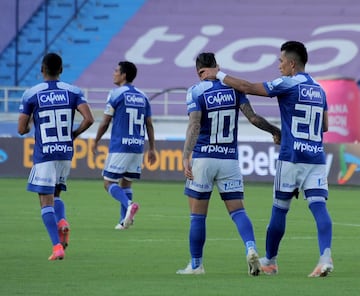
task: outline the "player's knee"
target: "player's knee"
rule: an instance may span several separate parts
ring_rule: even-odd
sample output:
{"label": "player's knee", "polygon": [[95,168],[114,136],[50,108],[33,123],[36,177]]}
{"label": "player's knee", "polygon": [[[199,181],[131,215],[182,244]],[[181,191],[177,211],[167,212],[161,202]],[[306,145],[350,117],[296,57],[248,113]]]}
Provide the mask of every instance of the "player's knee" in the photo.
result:
{"label": "player's knee", "polygon": [[274,198],[273,203],[273,205],[277,207],[278,208],[286,210],[289,210],[291,201],[291,199],[282,199]]}
{"label": "player's knee", "polygon": [[307,197],[306,199],[307,201],[309,206],[313,203],[320,202],[324,203],[326,202],[326,198],[322,196],[310,196],[312,197]]}

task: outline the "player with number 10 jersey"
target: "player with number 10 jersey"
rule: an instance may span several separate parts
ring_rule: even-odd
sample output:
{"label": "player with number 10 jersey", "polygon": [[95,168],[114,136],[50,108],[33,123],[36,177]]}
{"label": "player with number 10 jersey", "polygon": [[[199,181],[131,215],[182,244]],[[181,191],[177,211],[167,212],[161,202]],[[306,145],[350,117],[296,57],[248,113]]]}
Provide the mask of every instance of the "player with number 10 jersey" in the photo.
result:
{"label": "player with number 10 jersey", "polygon": [[249,102],[245,95],[223,84],[218,80],[203,80],[188,90],[187,97],[187,109],[188,113],[195,111],[202,111],[201,124],[201,128],[200,133],[193,151],[192,158],[210,158],[233,159],[238,159],[237,139],[238,131],[238,118],[240,105],[245,104]]}

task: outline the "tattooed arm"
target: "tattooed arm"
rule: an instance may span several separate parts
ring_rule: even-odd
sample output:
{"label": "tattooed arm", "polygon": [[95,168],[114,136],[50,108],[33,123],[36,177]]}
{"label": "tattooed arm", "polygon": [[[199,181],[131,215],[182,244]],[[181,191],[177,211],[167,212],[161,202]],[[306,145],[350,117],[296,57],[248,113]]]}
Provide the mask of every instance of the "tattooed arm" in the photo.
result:
{"label": "tattooed arm", "polygon": [[186,137],[183,150],[183,157],[184,175],[189,179],[193,179],[193,176],[190,161],[191,155],[194,147],[199,136],[201,123],[200,124],[201,118],[201,111],[194,111],[196,112],[191,112],[189,115],[189,120],[187,129],[186,133]]}
{"label": "tattooed arm", "polygon": [[281,132],[279,128],[274,125],[270,123],[264,118],[257,114],[255,112],[250,104],[251,103],[240,104],[240,109],[245,116],[249,121],[252,124],[260,129],[268,132],[272,134],[273,135],[273,139],[275,144],[280,144],[281,138]]}

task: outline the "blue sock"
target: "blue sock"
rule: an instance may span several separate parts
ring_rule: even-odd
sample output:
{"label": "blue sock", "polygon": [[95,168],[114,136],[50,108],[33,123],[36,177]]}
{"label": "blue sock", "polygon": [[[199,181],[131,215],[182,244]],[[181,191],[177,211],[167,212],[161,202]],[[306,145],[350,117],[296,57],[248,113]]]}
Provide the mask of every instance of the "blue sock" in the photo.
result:
{"label": "blue sock", "polygon": [[108,189],[109,194],[115,199],[121,203],[121,205],[122,205],[127,208],[129,204],[129,200],[123,189],[117,184],[111,184]]}
{"label": "blue sock", "polygon": [[276,256],[277,256],[280,242],[285,232],[286,222],[286,217],[288,210],[278,208],[274,206],[272,208],[272,213],[269,224],[267,228],[266,241],[266,258],[271,259]]}
{"label": "blue sock", "polygon": [[240,235],[245,245],[246,249],[247,254],[247,250],[251,247],[255,249],[256,251],[256,247],[254,233],[252,224],[245,210],[246,209],[239,209],[230,213],[230,215],[237,228],[238,232]]}
{"label": "blue sock", "polygon": [[317,227],[318,235],[318,241],[320,253],[320,256],[323,255],[325,249],[327,248],[331,249],[332,233],[332,222],[329,214],[326,207],[326,203],[324,202],[314,202],[309,205],[309,207],[315,219]]}
{"label": "blue sock", "polygon": [[56,219],[57,224],[61,219],[66,219],[65,211],[65,207],[64,203],[60,197],[55,197],[54,200],[54,207]]}
{"label": "blue sock", "polygon": [[60,243],[59,238],[58,232],[56,219],[55,217],[54,208],[50,206],[46,206],[46,207],[41,208],[41,214],[43,222],[46,228],[51,240],[53,245]]}
{"label": "blue sock", "polygon": [[191,214],[190,217],[191,221],[190,222],[189,241],[190,247],[190,252],[192,259],[192,268],[194,269],[200,266],[202,262],[203,252],[203,248],[205,243],[206,235],[206,215],[195,214]]}
{"label": "blue sock", "polygon": [[[127,208],[126,206],[125,208],[125,206],[121,204],[120,211],[120,219],[119,223],[121,223],[124,219],[126,214]],[[132,201],[133,197],[133,195],[132,188],[130,187],[126,188],[123,188],[124,192],[128,198],[128,199]]]}

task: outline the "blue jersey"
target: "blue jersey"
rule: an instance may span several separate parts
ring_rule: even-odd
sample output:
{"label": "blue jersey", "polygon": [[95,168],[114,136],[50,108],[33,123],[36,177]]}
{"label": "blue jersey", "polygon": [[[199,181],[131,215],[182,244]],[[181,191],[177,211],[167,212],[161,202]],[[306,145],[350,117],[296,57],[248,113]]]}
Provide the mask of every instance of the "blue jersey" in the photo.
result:
{"label": "blue jersey", "polygon": [[325,164],[325,155],[323,145],[323,131],[322,127],[323,121],[323,114],[327,109],[326,94],[320,85],[309,75],[305,73],[300,73],[292,77],[282,77],[270,82],[264,82],[264,85],[270,97],[277,96],[281,117],[281,125],[282,135],[279,159],[295,163],[321,164]]}
{"label": "blue jersey", "polygon": [[60,81],[46,81],[35,86],[25,91],[22,97],[22,102],[18,111],[33,117],[35,132],[35,141],[33,159],[34,164],[48,161],[59,160],[71,160],[73,155],[73,140],[72,133],[75,111],[79,105],[87,102],[80,88]]}
{"label": "blue jersey", "polygon": [[188,113],[198,111],[202,112],[200,133],[193,151],[192,158],[209,158],[232,159],[238,159],[237,139],[238,129],[238,117],[240,104],[249,103],[245,95],[223,84],[218,80],[210,81],[204,80],[188,89],[187,96],[187,109]]}
{"label": "blue jersey", "polygon": [[151,109],[149,101],[145,94],[131,84],[127,84],[110,91],[107,101],[106,108],[104,113],[113,117],[111,136],[109,147],[109,153],[143,153],[145,140],[146,119],[151,116]]}

